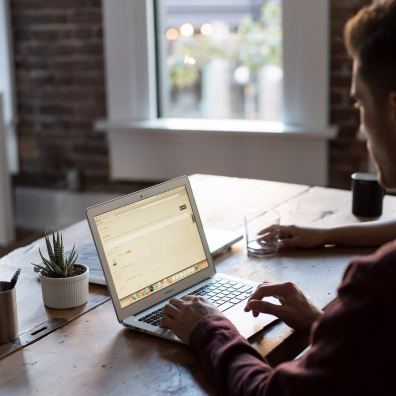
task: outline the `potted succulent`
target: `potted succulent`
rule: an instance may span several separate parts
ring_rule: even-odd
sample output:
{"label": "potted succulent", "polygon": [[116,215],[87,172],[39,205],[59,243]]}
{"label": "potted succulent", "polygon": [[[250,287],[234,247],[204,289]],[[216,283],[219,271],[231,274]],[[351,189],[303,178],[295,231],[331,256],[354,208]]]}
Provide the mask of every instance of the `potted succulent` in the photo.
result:
{"label": "potted succulent", "polygon": [[77,263],[78,256],[74,245],[71,253],[66,256],[64,252],[63,237],[58,230],[45,230],[45,236],[48,258],[44,257],[40,249],[39,252],[42,260],[41,264],[33,264],[37,273],[39,271],[42,290],[43,301],[45,306],[58,309],[71,308],[85,304],[88,300],[88,283],[89,269],[87,266]]}

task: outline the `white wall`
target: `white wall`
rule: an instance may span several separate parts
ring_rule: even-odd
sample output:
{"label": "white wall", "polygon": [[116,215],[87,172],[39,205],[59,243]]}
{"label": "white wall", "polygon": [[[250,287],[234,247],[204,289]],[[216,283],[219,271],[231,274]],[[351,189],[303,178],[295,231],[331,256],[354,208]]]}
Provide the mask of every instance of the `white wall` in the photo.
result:
{"label": "white wall", "polygon": [[204,173],[235,177],[253,178],[314,185],[326,185],[328,174],[328,150],[327,139],[319,135],[306,136],[289,134],[237,133],[217,132],[150,130],[114,130],[110,132],[111,143],[110,147],[111,163],[111,174],[114,179],[127,180],[142,180],[155,181],[173,178],[185,174]]}

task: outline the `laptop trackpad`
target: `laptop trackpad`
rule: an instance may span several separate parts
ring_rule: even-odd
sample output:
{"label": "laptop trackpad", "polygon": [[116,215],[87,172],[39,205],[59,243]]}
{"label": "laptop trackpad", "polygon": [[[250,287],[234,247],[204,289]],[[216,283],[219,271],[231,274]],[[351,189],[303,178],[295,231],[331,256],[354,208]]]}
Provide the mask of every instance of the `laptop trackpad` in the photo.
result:
{"label": "laptop trackpad", "polygon": [[265,314],[260,314],[257,318],[253,317],[251,312],[245,312],[243,309],[243,305],[237,309],[224,312],[225,316],[230,320],[244,337],[248,338],[252,336],[260,331],[266,326],[272,322],[278,318],[271,315]]}

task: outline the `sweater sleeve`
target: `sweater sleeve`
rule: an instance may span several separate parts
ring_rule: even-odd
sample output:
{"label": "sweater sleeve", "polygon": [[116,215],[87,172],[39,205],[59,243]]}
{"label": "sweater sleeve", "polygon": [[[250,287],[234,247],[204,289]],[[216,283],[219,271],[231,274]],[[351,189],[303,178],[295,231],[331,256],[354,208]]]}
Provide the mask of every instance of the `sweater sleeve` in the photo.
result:
{"label": "sweater sleeve", "polygon": [[199,322],[190,337],[190,345],[200,361],[207,375],[216,385],[217,390],[219,395],[263,395],[271,374],[272,369],[266,361],[239,333],[232,323],[226,318],[220,315],[212,315],[204,318]]}
{"label": "sweater sleeve", "polygon": [[190,344],[206,373],[213,380],[220,395],[259,395],[263,396],[328,395],[369,395],[376,394],[387,395],[392,387],[390,382],[393,377],[394,358],[396,351],[396,344],[393,340],[396,330],[394,310],[388,308],[395,305],[394,293],[385,293],[382,288],[396,278],[396,243],[390,251],[382,251],[368,258],[356,260],[349,266],[338,294],[338,298],[315,325],[312,334],[312,346],[303,358],[283,363],[274,368],[242,337],[230,321],[220,314],[203,317],[190,336]]}
{"label": "sweater sleeve", "polygon": [[[349,307],[347,316],[341,302],[337,301],[334,305],[330,314],[325,314],[323,319],[317,325],[313,337],[313,343],[310,349],[302,359],[291,361],[281,364],[274,368],[242,337],[230,321],[223,316],[215,315],[203,318],[193,332],[190,339],[190,344],[200,361],[202,366],[215,385],[219,395],[247,396],[254,395],[269,396],[322,395],[348,395],[342,391],[335,392],[337,388],[342,390],[343,384],[359,381],[359,362],[364,362],[367,357],[362,355],[363,349],[359,347],[359,343],[365,344],[363,339],[369,335],[365,332],[360,336],[354,337],[353,327],[362,328],[365,316],[358,312],[354,316]],[[365,367],[361,367],[363,373]]]}

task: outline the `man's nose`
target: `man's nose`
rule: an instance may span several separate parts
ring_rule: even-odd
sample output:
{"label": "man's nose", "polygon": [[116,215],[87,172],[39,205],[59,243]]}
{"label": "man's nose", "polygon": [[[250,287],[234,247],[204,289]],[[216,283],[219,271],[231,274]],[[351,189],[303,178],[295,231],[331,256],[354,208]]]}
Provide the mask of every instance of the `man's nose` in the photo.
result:
{"label": "man's nose", "polygon": [[363,124],[360,124],[357,135],[357,138],[360,140],[367,140],[367,136],[366,129]]}

